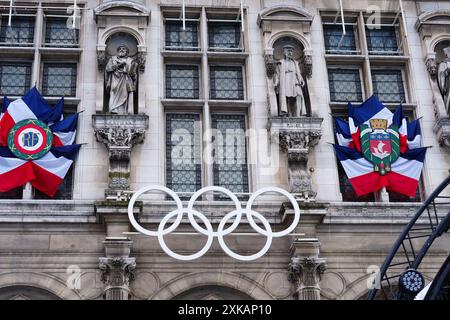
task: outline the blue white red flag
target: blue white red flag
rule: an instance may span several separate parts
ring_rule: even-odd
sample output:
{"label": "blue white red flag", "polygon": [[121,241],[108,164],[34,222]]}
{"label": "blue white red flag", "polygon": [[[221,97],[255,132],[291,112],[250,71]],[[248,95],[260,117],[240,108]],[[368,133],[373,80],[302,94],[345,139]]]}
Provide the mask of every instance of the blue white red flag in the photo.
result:
{"label": "blue white red flag", "polygon": [[415,195],[425,156],[426,148],[420,148],[421,133],[418,119],[409,123],[403,114],[402,106],[398,107],[393,113],[380,102],[376,96],[372,96],[358,107],[354,106],[349,102],[348,107],[349,118],[348,123],[341,119],[335,118],[336,138],[338,145],[334,145],[336,155],[343,167],[357,195],[360,196],[377,191],[384,187],[389,190],[397,192],[411,197]]}
{"label": "blue white red flag", "polygon": [[59,103],[52,109],[45,101],[35,86],[25,96],[12,102],[4,108],[4,114],[0,121],[0,192],[5,192],[23,185],[28,182],[35,188],[51,197],[55,195],[59,187],[70,168],[81,145],[73,145],[75,138],[78,114],[61,121],[62,107]]}

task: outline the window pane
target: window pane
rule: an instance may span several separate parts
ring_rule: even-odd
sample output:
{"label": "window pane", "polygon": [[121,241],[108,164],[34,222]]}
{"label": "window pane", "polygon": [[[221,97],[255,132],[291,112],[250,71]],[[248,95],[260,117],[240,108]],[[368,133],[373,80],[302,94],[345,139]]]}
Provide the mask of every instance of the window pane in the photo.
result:
{"label": "window pane", "polygon": [[199,83],[198,66],[166,65],[166,98],[180,98],[199,99]]}
{"label": "window pane", "polygon": [[213,158],[214,162],[213,166],[214,170],[214,185],[224,187],[233,192],[240,193],[248,193],[248,172],[246,148],[245,127],[245,117],[242,115],[212,115],[212,122],[214,145],[214,149]]}
{"label": "window pane", "polygon": [[350,202],[374,202],[375,200],[375,194],[373,193],[368,194],[360,197],[356,194],[341,164],[338,161],[338,171],[339,179],[340,193],[341,191],[343,201]]}
{"label": "window pane", "polygon": [[72,46],[77,44],[77,42],[79,31],[78,29],[67,28],[67,18],[48,18],[46,21],[46,26],[45,41],[46,45],[53,45]]}
{"label": "window pane", "polygon": [[330,95],[331,101],[338,102],[358,101],[362,101],[362,94],[361,85],[360,74],[358,69],[328,69],[329,84],[330,90]]}
{"label": "window pane", "polygon": [[0,192],[0,199],[22,199],[23,197],[23,188],[22,186],[17,188],[6,192]]}
{"label": "window pane", "polygon": [[4,45],[31,46],[34,41],[34,26],[35,22],[33,17],[21,17],[13,16],[11,22],[11,27],[8,27],[8,16],[3,16],[1,20],[0,41],[1,44]]}
{"label": "window pane", "polygon": [[405,102],[405,95],[402,76],[401,70],[372,70],[372,78],[374,94],[378,95],[379,100],[383,102],[399,102],[397,103]]}
{"label": "window pane", "polygon": [[197,22],[191,21],[186,21],[185,26],[185,30],[182,29],[182,22],[176,21],[167,21],[165,25],[165,45],[167,50],[198,50],[198,26]]}
{"label": "window pane", "polygon": [[5,95],[22,96],[30,89],[31,75],[31,64],[9,63],[0,63],[0,94]]}
{"label": "window pane", "polygon": [[67,173],[63,181],[59,187],[57,192],[53,198],[50,197],[38,190],[33,188],[33,198],[36,199],[51,199],[68,200],[72,199],[73,195],[73,182],[74,170],[73,165],[75,164],[72,164],[72,166]]}
{"label": "window pane", "polygon": [[344,53],[341,51],[346,51],[345,54],[356,54],[356,46],[354,26],[352,25],[346,25],[346,34],[342,40],[341,45],[339,46],[342,36],[342,25],[324,25],[324,34],[325,46],[327,53]]}
{"label": "window pane", "polygon": [[201,152],[200,147],[201,143],[200,128],[200,118],[198,114],[167,114],[166,123],[166,144],[167,148],[166,159],[166,186],[176,192],[194,192],[201,188]]}
{"label": "window pane", "polygon": [[371,54],[397,54],[398,47],[396,34],[394,26],[381,26],[383,27],[370,28],[366,28],[366,33],[368,49]]}
{"label": "window pane", "polygon": [[77,64],[44,64],[43,85],[43,94],[49,96],[75,96],[76,92]]}
{"label": "window pane", "polygon": [[239,50],[241,46],[240,47],[241,35],[241,24],[238,22],[211,22],[208,24],[208,28],[209,50]]}
{"label": "window pane", "polygon": [[222,99],[243,100],[244,98],[243,86],[242,69],[241,67],[224,67],[210,66],[210,81],[211,91],[210,95],[211,99]]}

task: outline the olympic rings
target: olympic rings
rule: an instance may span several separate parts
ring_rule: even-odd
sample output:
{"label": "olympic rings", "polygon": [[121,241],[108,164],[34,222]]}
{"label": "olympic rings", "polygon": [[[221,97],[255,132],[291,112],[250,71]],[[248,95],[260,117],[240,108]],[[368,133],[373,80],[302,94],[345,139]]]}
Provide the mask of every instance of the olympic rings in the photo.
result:
{"label": "olympic rings", "polygon": [[[184,208],[180,199],[175,192],[165,187],[156,185],[150,185],[139,190],[131,197],[128,207],[128,216],[133,227],[138,231],[146,235],[157,237],[162,250],[168,255],[177,260],[188,261],[197,259],[203,256],[210,248],[216,236],[221,247],[227,255],[237,260],[244,261],[250,261],[255,260],[263,256],[270,248],[273,238],[282,237],[292,232],[298,224],[300,219],[300,209],[298,204],[294,197],[288,192],[280,188],[274,187],[269,187],[263,188],[251,195],[244,210],[235,194],[223,187],[213,186],[203,188],[194,193],[188,203],[187,208]],[[139,196],[151,190],[156,190],[164,192],[171,196],[175,201],[177,208],[164,216],[159,225],[157,231],[153,231],[143,228],[136,220],[134,216],[134,205]],[[274,192],[279,193],[287,197],[291,203],[294,210],[294,219],[290,226],[283,231],[273,232],[269,222],[263,215],[251,209],[256,198],[262,194],[269,192]],[[164,239],[164,236],[174,231],[180,224],[183,218],[183,213],[187,213],[187,217],[190,223],[196,231],[203,235],[207,236],[207,241],[203,248],[194,254],[188,255],[183,255],[173,252],[167,245]],[[266,243],[262,249],[254,254],[246,256],[237,254],[228,247],[225,242],[224,237],[234,231],[240,223],[243,215],[244,213],[250,225],[257,233],[267,237]],[[226,194],[234,203],[235,209],[224,216],[218,226],[218,231],[214,231],[211,223],[205,215],[193,209],[195,202],[204,192],[215,191]],[[171,218],[176,216],[175,221],[165,230],[165,226]],[[233,223],[228,228],[224,229],[228,221],[234,217]],[[264,229],[257,225],[254,219],[255,216],[263,225]],[[199,218],[205,227],[200,226],[194,219]]]}

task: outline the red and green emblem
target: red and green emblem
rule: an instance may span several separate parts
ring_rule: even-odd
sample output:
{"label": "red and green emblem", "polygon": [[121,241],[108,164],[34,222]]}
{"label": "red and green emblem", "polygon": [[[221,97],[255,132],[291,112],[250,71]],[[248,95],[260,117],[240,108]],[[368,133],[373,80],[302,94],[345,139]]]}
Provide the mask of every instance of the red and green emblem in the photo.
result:
{"label": "red and green emblem", "polygon": [[44,123],[35,119],[28,119],[19,122],[8,132],[8,146],[12,153],[17,157],[24,160],[34,160],[42,157],[51,149],[53,141],[53,135],[49,127]]}
{"label": "red and green emblem", "polygon": [[392,125],[387,129],[387,119],[370,119],[370,125],[364,124],[360,126],[361,147],[364,157],[369,161],[374,164],[374,171],[384,175],[391,170],[391,163],[396,161],[400,154],[400,143],[398,130],[398,126]]}

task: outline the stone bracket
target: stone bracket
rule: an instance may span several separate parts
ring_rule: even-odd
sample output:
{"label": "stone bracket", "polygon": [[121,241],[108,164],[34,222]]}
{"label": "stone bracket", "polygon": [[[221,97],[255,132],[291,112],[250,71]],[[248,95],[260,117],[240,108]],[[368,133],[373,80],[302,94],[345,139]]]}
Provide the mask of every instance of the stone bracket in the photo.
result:
{"label": "stone bracket", "polygon": [[450,118],[439,118],[436,122],[433,128],[434,133],[437,135],[438,139],[439,145],[444,148],[449,152],[450,152]]}
{"label": "stone bracket", "polygon": [[135,115],[96,114],[92,117],[95,136],[98,142],[102,142],[107,147],[109,154],[109,177],[108,188],[106,191],[106,198],[112,200],[121,200],[124,196],[123,191],[130,189],[130,171],[131,173],[130,163],[131,151],[135,144],[144,142],[146,129],[148,129],[148,116],[140,114]]}
{"label": "stone bracket", "polygon": [[270,136],[273,141],[277,141],[282,151],[287,154],[288,162],[288,176],[290,187],[290,192],[299,194],[299,200],[307,201],[315,199],[316,194],[312,189],[311,176],[308,167],[308,161],[311,149],[318,144],[322,134],[321,128],[322,118],[304,117],[297,118],[289,117],[272,117],[269,121]]}

